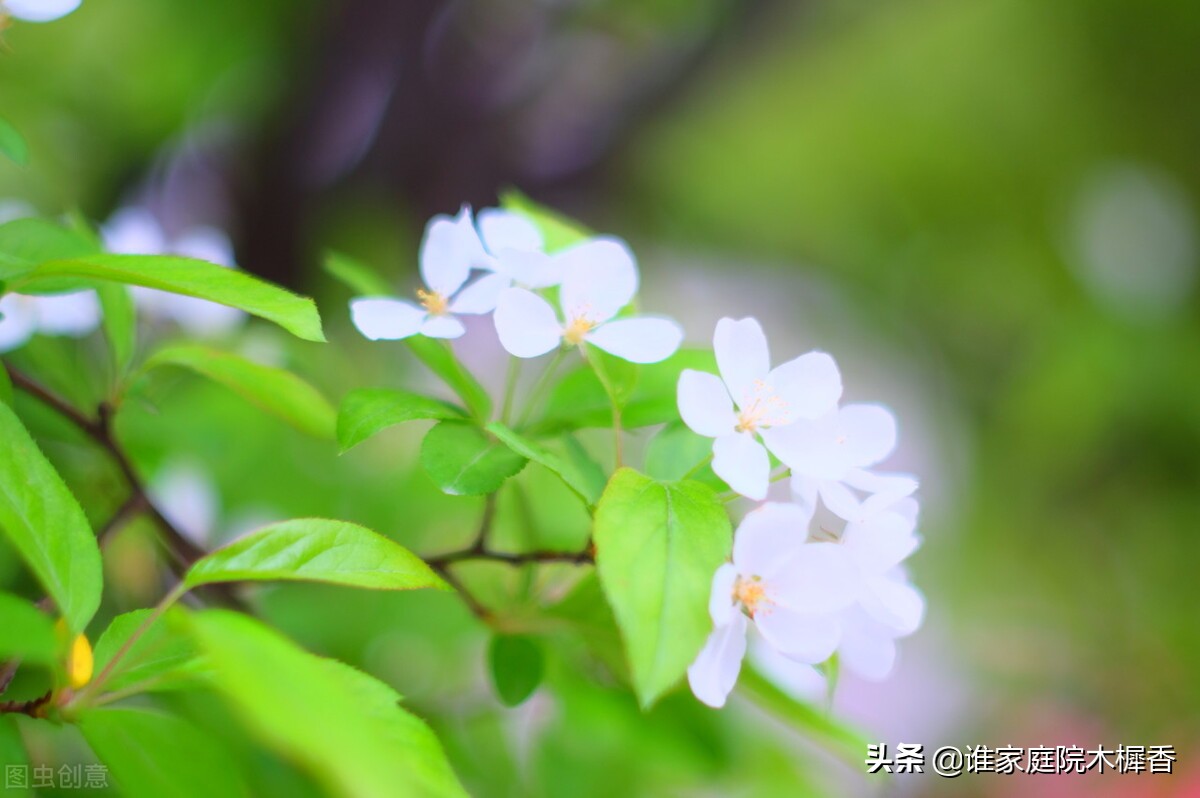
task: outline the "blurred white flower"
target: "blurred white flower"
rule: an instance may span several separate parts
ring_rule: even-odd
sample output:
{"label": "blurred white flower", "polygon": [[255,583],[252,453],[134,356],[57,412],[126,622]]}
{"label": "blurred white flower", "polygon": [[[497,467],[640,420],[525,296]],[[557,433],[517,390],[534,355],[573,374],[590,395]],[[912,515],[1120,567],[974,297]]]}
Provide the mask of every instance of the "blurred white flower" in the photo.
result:
{"label": "blurred white flower", "polygon": [[735,684],[746,649],[746,637],[751,621],[770,648],[800,663],[818,663],[828,658],[841,642],[840,612],[850,606],[859,595],[857,570],[845,547],[834,543],[806,542],[809,518],[803,509],[791,504],[768,503],[747,515],[736,532],[732,563],[722,565],[714,575],[709,611],[716,627],[687,673],[694,694],[707,705],[721,707]]}
{"label": "blurred white flower", "polygon": [[99,301],[94,291],[88,290],[63,294],[39,296],[15,294],[9,294],[0,298],[0,352],[11,351],[23,345],[35,334],[63,336],[79,338],[85,336],[97,328],[102,316]]}
{"label": "blurred white flower", "polygon": [[559,296],[564,321],[545,299],[526,289],[510,287],[502,293],[496,308],[495,323],[502,346],[513,355],[523,358],[539,357],[562,344],[574,346],[586,342],[620,358],[637,363],[659,362],[672,355],[682,342],[683,332],[677,323],[665,317],[643,316],[613,319],[632,300],[638,287],[638,272],[633,256],[626,245],[617,239],[601,237],[589,240],[557,255],[564,271]]}
{"label": "blurred white flower", "polygon": [[[153,216],[143,208],[129,207],[117,211],[102,228],[106,249],[117,254],[137,254],[146,255],[169,254],[200,259],[228,268],[236,268],[232,248],[228,239],[221,231],[210,227],[194,227],[172,241]],[[201,337],[214,337],[232,331],[246,316],[238,309],[201,299],[134,285],[130,291],[140,312],[149,318],[174,322],[191,335]]]}
{"label": "blurred white flower", "polygon": [[495,263],[485,250],[473,223],[469,206],[463,206],[457,217],[435,216],[427,225],[420,253],[420,272],[428,290],[420,289],[416,292],[421,305],[399,299],[383,297],[356,298],[350,302],[352,321],[363,335],[372,340],[398,340],[418,334],[436,338],[459,338],[466,330],[455,314],[477,315],[489,313],[495,308],[497,297],[511,282],[511,277],[497,273],[489,274],[466,286],[472,269],[490,269]]}
{"label": "blurred white flower", "polygon": [[779,430],[803,419],[815,419],[835,408],[842,391],[841,376],[831,355],[812,351],[771,370],[767,340],[758,322],[753,317],[735,321],[725,317],[718,322],[714,335],[714,349],[720,376],[692,370],[682,371],[677,388],[679,410],[683,421],[696,433],[714,439],[712,467],[715,473],[740,494],[756,500],[765,499],[769,485],[770,461],[767,449],[784,459],[774,448]]}
{"label": "blurred white flower", "polygon": [[58,19],[71,13],[81,5],[82,0],[4,0],[0,5],[0,11],[4,11],[16,18],[30,22],[48,22]]}
{"label": "blurred white flower", "polygon": [[169,463],[158,472],[148,489],[149,496],[154,505],[171,524],[188,540],[202,549],[207,547],[211,541],[219,512],[219,497],[210,477],[204,469],[190,461],[181,460]]}

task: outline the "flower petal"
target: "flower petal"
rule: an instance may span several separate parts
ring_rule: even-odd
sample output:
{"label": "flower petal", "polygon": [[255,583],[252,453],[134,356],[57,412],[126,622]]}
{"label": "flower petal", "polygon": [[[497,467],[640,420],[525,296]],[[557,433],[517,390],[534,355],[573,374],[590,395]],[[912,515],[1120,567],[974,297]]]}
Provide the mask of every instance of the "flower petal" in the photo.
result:
{"label": "flower petal", "polygon": [[802,508],[811,521],[816,512],[821,481],[798,474],[791,477],[790,486],[793,502]]}
{"label": "flower petal", "polygon": [[562,268],[561,305],[568,320],[582,316],[597,324],[608,320],[632,300],[638,286],[638,273],[633,255],[625,243],[616,238],[598,237],[577,245],[560,253],[557,258]]}
{"label": "flower petal", "polygon": [[8,352],[25,344],[35,332],[37,321],[36,313],[26,297],[13,294],[0,297],[0,352]]}
{"label": "flower petal", "polygon": [[882,406],[870,404],[852,404],[842,408],[839,414],[839,423],[842,433],[839,439],[846,452],[846,458],[852,465],[865,468],[886,458],[896,446],[897,428],[895,419],[891,412]]}
{"label": "flower petal", "polygon": [[151,483],[149,491],[154,503],[172,525],[194,544],[208,548],[216,524],[218,509],[218,497],[211,480],[203,469],[189,462],[177,461],[165,466]]}
{"label": "flower petal", "polygon": [[463,288],[452,300],[449,308],[452,313],[461,314],[485,314],[494,310],[499,297],[500,293],[511,285],[511,279],[505,274],[496,273],[485,275]]}
{"label": "flower petal", "polygon": [[717,375],[688,369],[681,372],[677,387],[677,401],[682,420],[693,431],[702,436],[716,438],[733,432],[736,420],[731,399],[723,382]]}
{"label": "flower petal", "polygon": [[551,287],[560,283],[562,278],[562,268],[559,260],[540,251],[529,251],[506,249],[497,257],[495,270],[507,275],[520,286],[535,289]]}
{"label": "flower petal", "polygon": [[14,17],[30,22],[49,22],[60,18],[76,10],[81,4],[81,0],[5,0],[3,5],[5,10]]}
{"label": "flower petal", "polygon": [[722,707],[736,682],[746,648],[746,617],[740,613],[736,613],[728,624],[716,628],[710,635],[696,659],[688,669],[688,680],[692,690],[698,699],[707,705],[716,708]]}
{"label": "flower petal", "polygon": [[822,480],[829,479],[840,480],[851,465],[847,462],[846,447],[838,442],[842,437],[837,413],[831,413],[820,419],[810,421],[801,419],[787,425],[762,430],[763,440],[773,454],[791,469],[794,476],[801,476]]}
{"label": "flower petal", "polygon": [[424,336],[432,338],[452,339],[460,337],[465,333],[465,328],[461,321],[451,315],[429,315],[421,325],[419,332]]}
{"label": "flower petal", "polygon": [[423,280],[429,288],[445,297],[451,297],[466,281],[472,267],[490,262],[485,253],[470,218],[469,208],[464,206],[458,217],[453,219],[443,215],[434,217],[427,225],[420,253],[420,270]]}
{"label": "flower petal", "polygon": [[923,619],[925,603],[922,594],[903,578],[893,574],[870,581],[864,590],[861,605],[871,617],[895,631],[898,636],[910,634],[920,627]]}
{"label": "flower petal", "polygon": [[896,656],[894,636],[888,628],[876,622],[859,608],[852,608],[843,619],[843,632],[839,650],[840,663],[862,678],[873,681],[883,681],[894,667]]}
{"label": "flower petal", "polygon": [[712,467],[715,473],[729,485],[734,491],[754,500],[763,500],[766,496],[769,484],[770,461],[766,450],[751,434],[734,432],[717,438],[714,442]]}
{"label": "flower petal", "polygon": [[683,338],[683,331],[676,322],[668,318],[647,316],[617,319],[603,324],[586,335],[586,341],[618,357],[633,363],[656,363],[666,359],[676,352]]}
{"label": "flower petal", "polygon": [[769,680],[797,700],[808,702],[820,702],[826,696],[827,688],[826,680],[819,670],[809,664],[796,661],[781,654],[765,641],[760,633],[750,639],[749,657],[754,666]]}
{"label": "flower petal", "polygon": [[[847,472],[843,480],[848,486],[869,494],[861,503],[858,519],[847,519],[856,520],[868,518],[875,514],[892,508],[917,490],[919,483],[914,477],[906,474],[883,474],[855,468]],[[913,520],[915,526],[915,514]]]}
{"label": "flower petal", "polygon": [[799,613],[779,606],[756,613],[754,620],[756,627],[770,646],[788,658],[800,662],[814,664],[828,659],[837,648],[841,638],[840,622],[837,616],[831,613]]}
{"label": "flower petal", "polygon": [[536,225],[525,216],[498,208],[488,208],[480,211],[477,216],[478,229],[483,245],[493,256],[500,256],[504,250],[541,250],[543,246],[543,239]]}
{"label": "flower petal", "polygon": [[786,404],[788,415],[792,418],[814,419],[822,417],[836,408],[843,389],[839,370],[833,358],[824,352],[813,351],[785,363],[770,371],[767,380]]}
{"label": "flower petal", "polygon": [[387,298],[360,298],[351,301],[350,307],[353,324],[369,340],[396,340],[406,338],[418,332],[427,315],[423,309],[413,304],[402,300]]}
{"label": "flower petal", "polygon": [[858,571],[849,555],[840,544],[820,542],[805,544],[788,552],[771,579],[770,598],[779,605],[797,612],[818,614],[841,610],[851,605],[861,592],[862,584]]}
{"label": "flower petal", "polygon": [[843,544],[864,574],[881,575],[889,571],[910,555],[919,546],[919,541],[909,520],[895,512],[881,512],[863,521],[847,524],[842,537]]}
{"label": "flower petal", "polygon": [[494,319],[498,335],[502,345],[512,355],[524,358],[537,357],[554,349],[561,341],[563,332],[553,309],[545,300],[529,291],[521,288],[509,288],[502,292],[497,303]]}
{"label": "flower petal", "polygon": [[720,373],[738,407],[744,407],[754,393],[754,382],[767,379],[769,371],[769,352],[766,337],[758,321],[752,317],[738,320],[723,317],[716,325],[713,342],[715,355]]}
{"label": "flower petal", "polygon": [[105,246],[110,252],[117,254],[162,254],[166,249],[166,242],[164,233],[154,216],[141,207],[128,207],[120,210],[112,215],[102,229]]}
{"label": "flower petal", "polygon": [[733,563],[740,574],[759,577],[768,580],[774,577],[795,551],[805,545],[810,517],[799,505],[788,503],[768,502],[747,514],[737,529],[733,549]]}
{"label": "flower petal", "polygon": [[733,588],[738,576],[737,568],[732,563],[724,563],[715,571],[713,579],[709,605],[710,615],[715,625],[720,626],[727,624],[734,614],[740,614],[740,610],[735,605],[733,597]]}
{"label": "flower petal", "polygon": [[849,521],[857,520],[862,513],[862,506],[856,495],[843,483],[835,480],[820,480],[819,493],[822,503],[833,513],[840,518]]}
{"label": "flower petal", "polygon": [[64,294],[30,297],[30,304],[37,316],[38,331],[44,334],[74,337],[83,337],[98,328],[103,314],[95,291],[87,290]]}

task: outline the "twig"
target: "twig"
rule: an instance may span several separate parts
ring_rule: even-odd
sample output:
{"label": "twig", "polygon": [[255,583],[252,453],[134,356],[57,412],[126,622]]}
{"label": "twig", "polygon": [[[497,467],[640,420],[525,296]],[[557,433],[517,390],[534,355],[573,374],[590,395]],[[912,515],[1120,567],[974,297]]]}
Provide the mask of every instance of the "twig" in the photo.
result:
{"label": "twig", "polygon": [[427,563],[432,567],[437,568],[460,562],[474,560],[487,560],[516,565],[534,563],[565,562],[580,564],[589,564],[594,562],[594,554],[590,549],[579,552],[565,552],[541,550],[518,553],[510,553],[484,549],[479,550],[473,548],[452,552],[426,559]]}

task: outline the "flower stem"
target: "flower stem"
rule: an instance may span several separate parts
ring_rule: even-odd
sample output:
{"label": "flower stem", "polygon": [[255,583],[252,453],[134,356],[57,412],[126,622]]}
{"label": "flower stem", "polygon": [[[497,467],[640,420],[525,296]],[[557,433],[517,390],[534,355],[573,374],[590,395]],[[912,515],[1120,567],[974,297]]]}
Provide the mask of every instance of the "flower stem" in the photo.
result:
{"label": "flower stem", "polygon": [[521,359],[510,356],[508,369],[506,378],[504,398],[500,418],[501,423],[508,424],[511,415],[517,381],[519,376],[521,365]]}
{"label": "flower stem", "polygon": [[517,424],[519,428],[524,426],[540,404],[542,396],[552,380],[554,375],[565,356],[567,350],[560,348],[543,371],[527,397],[525,407]]}

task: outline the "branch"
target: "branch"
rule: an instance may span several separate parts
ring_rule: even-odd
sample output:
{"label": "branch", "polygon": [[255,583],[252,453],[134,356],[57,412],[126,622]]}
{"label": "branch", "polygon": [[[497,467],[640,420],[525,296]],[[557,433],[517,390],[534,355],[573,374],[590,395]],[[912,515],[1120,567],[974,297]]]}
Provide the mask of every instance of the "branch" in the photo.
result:
{"label": "branch", "polygon": [[473,547],[425,559],[427,563],[436,570],[455,563],[472,560],[496,561],[516,565],[534,563],[565,562],[580,564],[594,564],[594,553],[590,548],[580,552],[564,552],[540,550],[518,553],[499,552],[487,549],[478,549]]}

